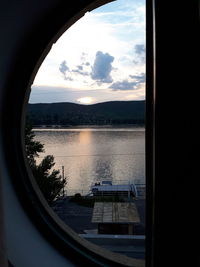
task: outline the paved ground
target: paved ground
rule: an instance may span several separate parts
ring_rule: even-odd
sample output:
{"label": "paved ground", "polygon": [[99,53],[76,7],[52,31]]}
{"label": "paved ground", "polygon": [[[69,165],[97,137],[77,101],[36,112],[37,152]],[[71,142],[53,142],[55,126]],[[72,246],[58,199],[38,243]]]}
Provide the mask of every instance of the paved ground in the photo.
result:
{"label": "paved ground", "polygon": [[53,208],[57,215],[69,226],[76,232],[80,234],[85,233],[84,230],[88,230],[97,228],[97,224],[95,224],[91,223],[93,208],[85,207],[69,201],[69,198],[65,198],[62,202],[62,200],[57,202],[55,206]]}
{"label": "paved ground", "polygon": [[[85,207],[69,201],[69,196],[63,200],[60,200],[56,202],[53,208],[57,215],[70,227],[79,234],[92,233],[97,232],[97,224],[91,223],[93,208]],[[135,258],[144,259],[145,255],[145,247],[140,245],[135,245],[130,241],[126,241],[131,243],[129,244],[123,245],[115,239],[109,241],[109,243],[106,242],[107,240],[102,239],[96,242],[91,240],[89,241],[96,243],[98,246],[98,242],[102,243],[100,246],[117,253],[123,254],[127,256]],[[145,235],[145,199],[140,199],[135,202],[137,207],[141,222],[135,225],[134,229],[136,235]]]}

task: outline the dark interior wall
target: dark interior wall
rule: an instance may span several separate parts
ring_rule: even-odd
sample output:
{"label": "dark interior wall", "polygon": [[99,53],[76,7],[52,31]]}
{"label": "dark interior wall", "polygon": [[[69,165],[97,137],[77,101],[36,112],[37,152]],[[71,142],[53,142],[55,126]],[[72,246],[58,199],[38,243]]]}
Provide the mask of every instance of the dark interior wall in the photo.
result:
{"label": "dark interior wall", "polygon": [[163,1],[155,0],[155,34],[156,38],[155,43],[156,57],[155,102],[155,187],[154,195],[155,203],[155,236],[155,260],[156,266],[179,266],[183,263],[187,266],[192,266],[192,264],[197,258],[195,252],[195,246],[191,248],[196,236],[195,218],[197,214],[196,204],[197,200],[195,190],[197,183],[200,141],[198,123],[199,125],[199,99],[198,95],[199,87],[199,78],[197,60],[199,53],[199,43],[198,39],[199,23],[199,9],[198,5],[199,1]]}

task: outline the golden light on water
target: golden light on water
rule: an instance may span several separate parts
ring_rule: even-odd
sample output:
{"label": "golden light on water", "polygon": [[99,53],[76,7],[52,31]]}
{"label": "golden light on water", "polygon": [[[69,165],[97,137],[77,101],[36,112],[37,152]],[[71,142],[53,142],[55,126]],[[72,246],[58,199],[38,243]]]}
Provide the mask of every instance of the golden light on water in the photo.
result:
{"label": "golden light on water", "polygon": [[[92,142],[91,137],[92,137],[91,135],[91,131],[89,130],[87,131],[80,131],[79,136],[79,144],[81,145],[90,144]],[[88,151],[85,151],[85,148],[87,150],[87,147],[84,147],[84,150],[82,153],[85,152],[83,153],[85,154],[89,154],[87,153]]]}

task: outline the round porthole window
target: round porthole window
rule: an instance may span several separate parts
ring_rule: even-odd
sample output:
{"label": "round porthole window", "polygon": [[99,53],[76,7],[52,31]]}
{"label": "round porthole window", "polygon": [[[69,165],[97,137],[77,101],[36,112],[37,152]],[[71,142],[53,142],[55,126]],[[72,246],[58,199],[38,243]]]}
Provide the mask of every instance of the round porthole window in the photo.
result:
{"label": "round porthole window", "polygon": [[26,109],[24,138],[26,159],[32,184],[36,191],[36,195],[40,198],[52,223],[57,225],[58,232],[63,230],[69,243],[79,249],[83,247],[94,255],[103,256],[120,264],[135,266],[143,266],[145,257],[145,1],[120,0],[104,5],[87,13],[68,29],[52,47],[39,69],[32,84]]}

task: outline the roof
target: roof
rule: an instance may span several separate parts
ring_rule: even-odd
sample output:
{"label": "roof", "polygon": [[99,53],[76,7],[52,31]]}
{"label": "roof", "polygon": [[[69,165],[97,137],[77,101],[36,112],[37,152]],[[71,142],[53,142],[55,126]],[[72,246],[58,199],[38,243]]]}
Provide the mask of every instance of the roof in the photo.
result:
{"label": "roof", "polygon": [[93,211],[92,222],[95,223],[130,223],[128,224],[136,223],[140,222],[140,221],[137,209],[135,204],[131,202],[95,202],[94,208]]}

